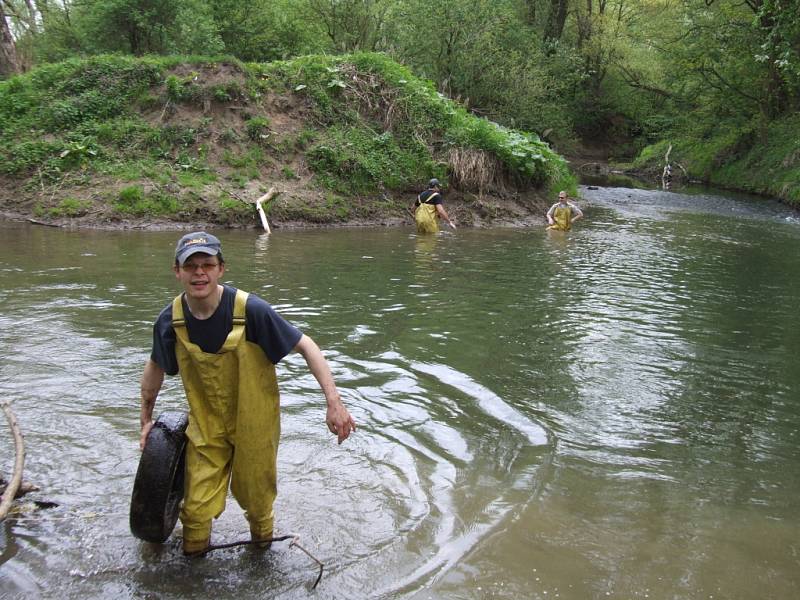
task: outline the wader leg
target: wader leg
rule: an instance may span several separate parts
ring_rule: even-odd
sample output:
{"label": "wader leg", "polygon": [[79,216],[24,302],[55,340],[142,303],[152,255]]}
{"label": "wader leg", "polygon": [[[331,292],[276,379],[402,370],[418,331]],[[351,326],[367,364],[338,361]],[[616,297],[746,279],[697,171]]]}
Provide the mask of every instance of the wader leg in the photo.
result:
{"label": "wader leg", "polygon": [[223,440],[219,440],[219,445],[208,444],[198,447],[189,439],[186,450],[186,478],[184,502],[180,516],[183,527],[184,541],[199,542],[210,538],[212,520],[224,511],[231,470],[232,446]]}
{"label": "wader leg", "polygon": [[248,521],[253,539],[263,539],[273,536],[274,514],[273,506],[277,491],[276,476],[277,448],[265,449],[258,453],[254,453],[247,457],[247,452],[237,452],[233,459],[231,490],[237,501],[244,510]]}

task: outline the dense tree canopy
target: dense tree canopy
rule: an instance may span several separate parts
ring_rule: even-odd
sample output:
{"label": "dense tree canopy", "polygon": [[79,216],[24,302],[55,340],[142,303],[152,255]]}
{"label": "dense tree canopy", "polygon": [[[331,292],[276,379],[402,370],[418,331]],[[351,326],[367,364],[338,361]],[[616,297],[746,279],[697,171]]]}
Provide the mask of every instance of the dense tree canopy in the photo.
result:
{"label": "dense tree canopy", "polygon": [[0,0],[2,22],[0,49],[0,77],[40,63],[96,53],[152,54],[228,54],[247,61],[269,61],[318,52],[382,51],[436,82],[441,91],[459,100],[475,112],[507,125],[538,132],[567,150],[575,138],[631,141],[630,152],[646,143],[687,130],[710,132],[721,125],[747,129],[795,112],[800,104],[800,0]]}

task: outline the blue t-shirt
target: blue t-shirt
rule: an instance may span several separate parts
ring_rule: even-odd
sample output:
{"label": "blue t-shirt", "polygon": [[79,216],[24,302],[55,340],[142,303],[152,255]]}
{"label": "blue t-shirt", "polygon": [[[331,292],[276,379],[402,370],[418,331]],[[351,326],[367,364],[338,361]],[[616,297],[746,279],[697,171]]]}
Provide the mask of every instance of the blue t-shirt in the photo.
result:
{"label": "blue t-shirt", "polygon": [[[302,336],[302,332],[282,318],[268,302],[253,294],[249,294],[245,307],[246,321],[245,328],[246,340],[259,345],[269,360],[275,364],[291,352]],[[187,306],[185,299],[182,295],[183,312],[190,341],[199,346],[205,353],[217,353],[224,343],[233,325],[233,311],[236,292],[236,288],[225,285],[219,306],[210,318],[203,320],[193,317]],[[170,302],[160,313],[154,325],[151,359],[170,375],[178,374],[178,364],[175,352],[176,336],[172,323],[172,303]]]}

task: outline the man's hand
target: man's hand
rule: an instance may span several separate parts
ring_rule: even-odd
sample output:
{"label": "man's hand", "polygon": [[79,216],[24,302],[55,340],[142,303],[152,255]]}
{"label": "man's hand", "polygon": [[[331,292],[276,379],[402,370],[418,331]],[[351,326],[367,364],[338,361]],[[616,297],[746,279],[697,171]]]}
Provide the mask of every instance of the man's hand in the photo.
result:
{"label": "man's hand", "polygon": [[147,437],[155,422],[151,420],[142,425],[140,437],[140,441],[139,445],[140,447],[140,451],[143,451],[145,447]]}
{"label": "man's hand", "polygon": [[356,430],[356,425],[352,417],[349,412],[340,400],[336,400],[328,403],[326,418],[326,423],[329,430],[337,436],[339,445],[349,437],[350,433]]}

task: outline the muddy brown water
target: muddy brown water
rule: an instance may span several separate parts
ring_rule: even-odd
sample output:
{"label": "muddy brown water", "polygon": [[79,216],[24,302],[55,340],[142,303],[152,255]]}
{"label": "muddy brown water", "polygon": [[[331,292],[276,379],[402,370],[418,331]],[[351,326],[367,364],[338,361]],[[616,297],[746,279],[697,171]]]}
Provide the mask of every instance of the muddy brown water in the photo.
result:
{"label": "muddy brown water", "polygon": [[[191,562],[180,555],[180,524],[164,546],[141,543],[128,530],[128,507],[138,456],[138,381],[156,315],[178,290],[170,269],[176,233],[62,230],[11,223],[0,223],[0,318],[3,398],[12,401],[27,443],[26,479],[43,489],[19,502],[0,533],[0,597],[7,598],[606,598],[797,598],[800,594],[800,310],[800,220],[794,212],[771,202],[704,194],[685,195],[623,188],[582,189],[586,218],[569,234],[548,234],[540,228],[466,230],[420,238],[408,228],[317,231],[221,231],[230,283],[261,295],[320,344],[360,429],[340,447],[324,428],[324,401],[300,356],[290,356],[278,367],[283,409],[276,533],[291,533],[326,566],[320,585],[312,592],[316,568],[305,554],[281,542],[265,553],[234,547]],[[215,544],[247,537],[243,515],[233,499],[213,527]],[[157,410],[183,408],[180,382],[169,378]],[[0,426],[0,467],[7,472],[14,460],[11,435]],[[56,509],[35,510],[34,498],[58,502]]]}

